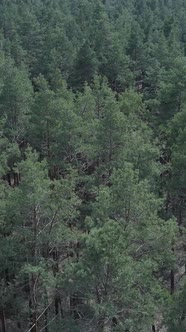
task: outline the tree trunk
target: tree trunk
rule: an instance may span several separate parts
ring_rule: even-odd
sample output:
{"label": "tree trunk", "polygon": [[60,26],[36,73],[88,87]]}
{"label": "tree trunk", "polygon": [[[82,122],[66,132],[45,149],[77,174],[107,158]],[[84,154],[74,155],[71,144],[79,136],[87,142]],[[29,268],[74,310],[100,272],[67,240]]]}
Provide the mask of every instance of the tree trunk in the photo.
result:
{"label": "tree trunk", "polygon": [[59,300],[58,295],[55,295],[55,315],[58,316],[59,312]]}
{"label": "tree trunk", "polygon": [[[171,292],[170,290],[171,295],[173,295],[175,290],[175,273],[173,268],[170,273],[170,284]],[[172,247],[172,251],[174,254],[175,249],[174,251],[174,247]]]}
{"label": "tree trunk", "polygon": [[30,332],[37,332],[37,316],[35,310],[34,311],[35,307],[33,310],[33,305],[31,299],[29,302],[29,307],[31,312],[30,315]]}
{"label": "tree trunk", "polygon": [[0,311],[0,315],[2,330],[2,332],[6,332],[6,328],[5,317],[4,311],[2,308]]}
{"label": "tree trunk", "polygon": [[49,306],[48,301],[48,297],[47,290],[45,287],[45,305],[46,309],[44,313],[44,317],[45,327],[45,332],[48,332],[48,308]]}
{"label": "tree trunk", "polygon": [[[36,276],[32,273],[30,280],[30,298],[29,302],[30,314],[30,332],[37,332],[37,281],[38,281]],[[36,260],[36,254],[37,248],[36,244],[37,238],[37,215],[36,206],[34,206],[33,211],[33,223],[32,228],[33,226],[33,234],[32,251],[32,255],[33,261],[35,264]]]}
{"label": "tree trunk", "polygon": [[46,310],[45,313],[45,332],[48,332],[48,310]]}
{"label": "tree trunk", "polygon": [[175,279],[174,270],[171,270],[170,276],[170,280],[171,286],[170,284],[171,288],[171,295],[173,295],[175,290]]}

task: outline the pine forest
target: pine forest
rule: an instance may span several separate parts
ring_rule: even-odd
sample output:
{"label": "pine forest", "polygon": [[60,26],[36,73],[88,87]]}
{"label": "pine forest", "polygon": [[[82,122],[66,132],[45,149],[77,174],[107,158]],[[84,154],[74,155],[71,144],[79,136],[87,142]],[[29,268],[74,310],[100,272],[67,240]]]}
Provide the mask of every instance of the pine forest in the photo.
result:
{"label": "pine forest", "polygon": [[186,0],[0,0],[0,332],[186,332]]}

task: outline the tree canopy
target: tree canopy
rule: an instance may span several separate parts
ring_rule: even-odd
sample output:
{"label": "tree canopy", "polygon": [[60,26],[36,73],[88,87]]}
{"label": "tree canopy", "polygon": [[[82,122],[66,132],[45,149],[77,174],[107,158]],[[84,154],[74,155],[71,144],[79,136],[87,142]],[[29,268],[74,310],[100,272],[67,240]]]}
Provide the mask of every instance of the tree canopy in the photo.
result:
{"label": "tree canopy", "polygon": [[186,61],[186,2],[182,0],[93,0],[0,0],[0,332],[165,332],[186,332],[186,241]]}

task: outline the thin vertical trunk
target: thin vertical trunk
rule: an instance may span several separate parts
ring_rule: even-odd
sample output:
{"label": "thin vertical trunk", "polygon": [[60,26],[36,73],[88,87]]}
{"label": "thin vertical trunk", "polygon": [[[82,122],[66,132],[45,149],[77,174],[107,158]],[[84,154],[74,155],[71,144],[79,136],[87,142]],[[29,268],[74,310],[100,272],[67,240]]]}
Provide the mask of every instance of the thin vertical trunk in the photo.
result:
{"label": "thin vertical trunk", "polygon": [[35,309],[34,312],[32,316],[33,318],[33,327],[31,331],[32,332],[37,332],[37,315]]}
{"label": "thin vertical trunk", "polygon": [[34,206],[33,215],[33,249],[32,256],[35,263],[36,255],[36,249],[37,233],[37,215],[36,206]]}
{"label": "thin vertical trunk", "polygon": [[113,149],[112,142],[112,135],[110,131],[109,144],[109,159],[108,157],[109,161],[108,164],[109,168],[108,175],[110,179],[111,173],[111,164],[110,166],[112,159],[112,149],[113,151],[112,147]]}
{"label": "thin vertical trunk", "polygon": [[14,173],[14,186],[18,186],[19,184],[19,174],[18,173]]}
{"label": "thin vertical trunk", "polygon": [[45,332],[48,332],[48,315],[49,314],[45,313]]}
{"label": "thin vertical trunk", "polygon": [[50,158],[50,146],[49,131],[49,123],[47,119],[47,153],[49,160]]}
{"label": "thin vertical trunk", "polygon": [[182,210],[180,206],[178,216],[178,225],[181,226],[182,224]]}
{"label": "thin vertical trunk", "polygon": [[44,314],[45,316],[45,320],[44,318],[45,324],[45,332],[48,332],[48,310],[46,310]]}
{"label": "thin vertical trunk", "polygon": [[5,317],[4,311],[2,308],[0,311],[0,315],[2,330],[2,332],[6,332],[6,328]]}
{"label": "thin vertical trunk", "polygon": [[51,165],[50,166],[51,155],[50,140],[49,126],[49,122],[47,119],[46,127],[47,133],[46,131],[46,136],[47,152],[47,156],[49,164],[50,165],[49,168],[48,172],[49,178],[53,180],[54,178],[53,169]]}
{"label": "thin vertical trunk", "polygon": [[19,321],[18,320],[17,325],[18,329],[21,330],[21,322]]}
{"label": "thin vertical trunk", "polygon": [[57,317],[60,313],[62,319],[64,316],[63,310],[62,307],[61,298],[59,294],[57,293],[57,289],[56,291],[54,304],[55,306],[55,313]]}
{"label": "thin vertical trunk", "polygon": [[[173,268],[170,273],[170,286],[171,290],[170,291],[171,295],[173,295],[175,290],[175,273]],[[172,247],[172,250],[174,254],[174,247]]]}
{"label": "thin vertical trunk", "polygon": [[[37,280],[36,276],[32,273],[30,281],[30,298],[29,302],[30,314],[30,328],[31,328],[30,332],[37,332],[37,296],[36,292],[37,284]],[[33,216],[33,240],[32,247],[33,245],[32,251],[32,255],[33,261],[35,264],[36,258],[36,252],[37,248],[36,244],[37,238],[37,213],[36,208],[34,205]]]}
{"label": "thin vertical trunk", "polygon": [[31,298],[29,301],[30,314],[30,332],[37,332],[37,318],[34,308]]}
{"label": "thin vertical trunk", "polygon": [[174,271],[172,268],[170,275],[170,283],[171,291],[171,295],[173,295],[175,290],[175,276]]}
{"label": "thin vertical trunk", "polygon": [[58,316],[59,312],[59,299],[57,295],[55,295],[55,315]]}
{"label": "thin vertical trunk", "polygon": [[7,179],[9,186],[12,186],[11,181],[11,175],[9,174],[7,174]]}
{"label": "thin vertical trunk", "polygon": [[[175,276],[174,271],[175,270],[171,269],[170,274],[170,291],[171,295],[174,294],[175,286]],[[166,214],[168,217],[169,212],[169,208],[170,196],[169,192],[167,193],[166,208]],[[174,210],[175,206],[173,203],[172,211],[174,214]],[[174,247],[172,247],[172,251],[174,252]]]}
{"label": "thin vertical trunk", "polygon": [[169,210],[170,196],[169,192],[167,192],[166,204],[165,209],[167,217],[168,216]]}
{"label": "thin vertical trunk", "polygon": [[[58,291],[56,287],[54,298],[54,303],[55,315],[58,316],[59,316],[59,313],[61,313],[61,317],[63,317],[63,314],[61,306],[61,302],[60,293],[59,295]],[[55,263],[54,262],[53,270],[53,274],[55,278],[56,276],[56,275],[59,271],[59,262],[58,264],[59,254],[57,249],[56,247],[53,251],[53,259]]]}
{"label": "thin vertical trunk", "polygon": [[45,328],[45,332],[48,332],[48,307],[49,309],[48,298],[47,290],[46,287],[44,291],[45,293],[45,302],[44,300],[45,304],[45,308],[46,308],[44,312],[44,320]]}

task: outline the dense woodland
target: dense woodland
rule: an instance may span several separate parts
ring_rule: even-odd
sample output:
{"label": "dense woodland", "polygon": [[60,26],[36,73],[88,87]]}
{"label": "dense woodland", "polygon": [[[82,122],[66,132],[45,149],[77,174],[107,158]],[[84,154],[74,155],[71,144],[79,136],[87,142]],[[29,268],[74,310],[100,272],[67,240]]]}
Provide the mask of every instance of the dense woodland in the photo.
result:
{"label": "dense woodland", "polygon": [[186,0],[0,0],[0,332],[186,332]]}

